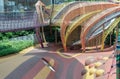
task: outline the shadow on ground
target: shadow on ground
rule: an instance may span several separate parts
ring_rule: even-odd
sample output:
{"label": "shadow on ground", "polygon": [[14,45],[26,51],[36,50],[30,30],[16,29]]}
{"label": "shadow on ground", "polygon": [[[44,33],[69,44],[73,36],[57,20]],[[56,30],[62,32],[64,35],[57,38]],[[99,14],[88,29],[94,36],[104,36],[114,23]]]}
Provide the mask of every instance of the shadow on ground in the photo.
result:
{"label": "shadow on ground", "polygon": [[[55,61],[55,65],[53,66],[56,71],[57,72],[52,72],[51,70],[50,74],[49,74],[46,79],[82,79],[81,71],[82,71],[84,67],[82,63],[75,58],[68,59],[61,57],[57,54],[54,51],[53,53],[49,52],[49,48],[48,50],[36,49],[37,50],[33,50],[23,56],[23,58],[28,56],[32,56],[32,57],[24,62],[7,76],[5,79],[33,79],[37,73],[39,73],[43,67],[44,66],[45,66],[43,62],[42,63],[41,58],[43,58],[43,57],[47,59],[47,60],[52,59]],[[30,75],[31,74],[33,75]]]}

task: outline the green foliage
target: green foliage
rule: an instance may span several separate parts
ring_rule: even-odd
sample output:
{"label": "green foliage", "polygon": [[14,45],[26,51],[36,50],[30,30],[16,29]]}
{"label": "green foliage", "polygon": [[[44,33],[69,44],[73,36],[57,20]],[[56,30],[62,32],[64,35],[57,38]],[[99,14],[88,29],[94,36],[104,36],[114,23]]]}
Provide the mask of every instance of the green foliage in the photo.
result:
{"label": "green foliage", "polygon": [[28,47],[33,45],[34,44],[33,41],[29,40],[25,41],[26,40],[22,41],[4,41],[0,42],[0,48],[1,52],[0,50],[0,56],[5,56],[11,54],[17,53],[22,50]]}
{"label": "green foliage", "polygon": [[22,31],[12,32],[0,33],[0,40],[4,40],[17,37],[21,36],[25,36],[30,34],[34,34],[34,31],[32,30],[26,30],[28,31],[24,30]]}
{"label": "green foliage", "polygon": [[48,42],[55,42],[55,36],[53,35],[49,35],[51,36],[47,36],[46,39]]}
{"label": "green foliage", "polygon": [[[45,28],[45,32],[46,40],[49,42],[55,42],[55,30],[57,33],[57,41],[61,41],[60,38],[61,40],[60,35],[60,27],[58,26],[52,26],[54,27],[49,27]],[[51,30],[50,31],[50,29],[51,29]]]}
{"label": "green foliage", "polygon": [[[116,35],[115,33],[112,33],[111,38],[111,44],[113,45],[115,41]],[[106,45],[110,45],[110,34],[109,34],[106,39],[105,44]]]}
{"label": "green foliage", "polygon": [[68,2],[75,1],[73,0],[68,0]]}
{"label": "green foliage", "polygon": [[60,31],[60,27],[59,26],[55,26],[51,28],[54,30],[56,30]]}

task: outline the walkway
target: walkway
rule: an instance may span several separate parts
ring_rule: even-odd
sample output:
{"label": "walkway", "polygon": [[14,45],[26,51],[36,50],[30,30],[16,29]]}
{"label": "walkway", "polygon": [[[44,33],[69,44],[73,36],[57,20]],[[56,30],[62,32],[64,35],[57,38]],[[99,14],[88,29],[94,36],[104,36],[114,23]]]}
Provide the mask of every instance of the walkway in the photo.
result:
{"label": "walkway", "polygon": [[[69,53],[62,53],[65,57],[55,52],[58,48],[53,45],[49,47],[51,48],[47,48],[41,49],[35,48],[29,52],[25,54],[19,54],[6,58],[1,58],[0,61],[0,79],[82,79],[81,72],[83,68],[84,61],[87,57],[92,56],[94,56],[99,57],[100,55],[105,56],[109,56],[113,51],[108,52],[94,53],[87,53],[77,54],[77,55],[73,57],[71,56],[75,54],[76,53],[72,53],[72,52],[68,54]],[[46,67],[44,63],[43,63],[41,59],[42,57],[46,58],[54,68],[57,71],[55,72],[51,71],[48,67]],[[106,63],[104,68],[106,68],[108,72],[109,71],[111,63],[112,60],[110,60],[107,62]],[[115,79],[115,74],[110,74],[110,78],[108,79]],[[95,79],[107,79],[105,74],[105,76],[99,77]],[[67,57],[71,57],[72,58],[65,58]],[[107,69],[106,67],[107,65]]]}

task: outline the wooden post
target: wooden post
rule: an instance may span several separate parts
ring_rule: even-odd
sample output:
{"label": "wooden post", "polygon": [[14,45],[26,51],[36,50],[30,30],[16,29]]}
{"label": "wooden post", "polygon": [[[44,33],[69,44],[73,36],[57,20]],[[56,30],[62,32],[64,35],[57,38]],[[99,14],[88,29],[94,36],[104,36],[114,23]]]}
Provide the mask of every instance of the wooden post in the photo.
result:
{"label": "wooden post", "polygon": [[40,29],[39,28],[35,28],[36,32],[36,36],[39,43],[40,44],[42,45],[40,47],[44,48],[42,41],[40,34]]}
{"label": "wooden post", "polygon": [[103,42],[104,34],[104,28],[105,30],[104,25],[103,23],[103,28],[102,39],[102,45],[101,50],[105,49],[104,48],[104,40]]}
{"label": "wooden post", "polygon": [[96,37],[95,41],[96,43],[96,49],[98,52],[98,42],[97,44],[98,41]]}
{"label": "wooden post", "polygon": [[112,41],[111,37],[112,33],[110,33],[110,46],[113,44],[111,43]]}

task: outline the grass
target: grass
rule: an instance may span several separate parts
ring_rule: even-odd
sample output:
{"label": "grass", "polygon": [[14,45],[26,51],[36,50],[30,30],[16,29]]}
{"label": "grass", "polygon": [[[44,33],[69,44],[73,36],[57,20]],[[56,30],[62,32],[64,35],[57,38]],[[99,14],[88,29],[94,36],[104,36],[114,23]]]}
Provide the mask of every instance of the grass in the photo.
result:
{"label": "grass", "polygon": [[20,51],[33,45],[34,44],[32,40],[25,40],[27,41],[23,40],[25,41],[19,40],[17,41],[1,41],[0,44],[0,56],[4,56],[16,53],[20,52]]}

